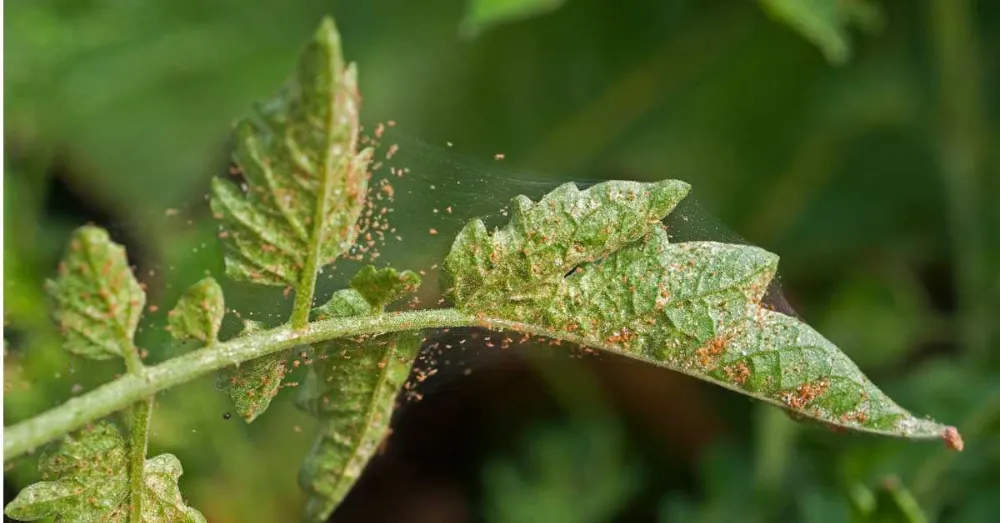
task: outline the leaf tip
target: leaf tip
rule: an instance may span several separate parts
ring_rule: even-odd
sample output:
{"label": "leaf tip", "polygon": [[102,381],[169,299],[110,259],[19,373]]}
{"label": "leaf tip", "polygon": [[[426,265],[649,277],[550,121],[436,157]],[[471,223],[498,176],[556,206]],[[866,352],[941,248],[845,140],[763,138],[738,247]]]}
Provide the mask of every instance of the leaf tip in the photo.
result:
{"label": "leaf tip", "polygon": [[651,197],[650,213],[658,220],[663,218],[671,212],[681,200],[685,199],[691,188],[690,184],[680,180],[668,179],[651,184],[649,190]]}

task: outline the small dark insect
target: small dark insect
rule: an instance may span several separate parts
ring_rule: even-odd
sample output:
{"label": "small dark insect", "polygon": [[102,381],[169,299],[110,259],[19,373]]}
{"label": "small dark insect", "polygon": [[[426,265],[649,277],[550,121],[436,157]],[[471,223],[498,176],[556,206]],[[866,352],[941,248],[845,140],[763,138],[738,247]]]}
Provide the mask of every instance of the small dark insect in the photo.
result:
{"label": "small dark insect", "polygon": [[225,412],[223,415],[223,419],[227,420],[231,419],[231,413],[229,412]]}

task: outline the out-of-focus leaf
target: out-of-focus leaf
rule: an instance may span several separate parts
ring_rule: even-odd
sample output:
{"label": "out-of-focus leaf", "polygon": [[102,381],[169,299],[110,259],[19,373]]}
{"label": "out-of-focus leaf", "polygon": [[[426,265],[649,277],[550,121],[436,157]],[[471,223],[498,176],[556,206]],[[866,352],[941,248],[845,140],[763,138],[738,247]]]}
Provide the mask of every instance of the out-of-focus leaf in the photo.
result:
{"label": "out-of-focus leaf", "polygon": [[[128,519],[129,510],[128,451],[125,442],[117,428],[109,422],[101,422],[68,437],[52,451],[41,455],[38,468],[44,480],[26,487],[5,508],[5,515],[25,522],[53,516],[56,521],[125,523]],[[173,455],[163,454],[145,461],[142,521],[150,523],[205,522],[204,516],[184,503],[176,483],[182,472],[180,462]]]}
{"label": "out-of-focus leaf", "polygon": [[[851,498],[855,501],[854,506],[859,521],[866,523],[926,523],[928,519],[911,493],[895,478],[886,478],[872,495],[870,491],[865,495],[861,495],[866,487],[858,486],[858,492]],[[859,503],[859,497],[864,501]]]}
{"label": "out-of-focus leaf", "polygon": [[[389,432],[389,425],[396,400],[420,348],[420,332],[405,332],[358,340],[337,340],[317,345],[315,360],[300,391],[298,406],[320,419],[320,427],[312,448],[304,460],[300,475],[300,484],[309,494],[304,516],[310,521],[324,521],[348,493]],[[369,314],[372,308],[357,290],[347,289],[336,293],[317,315],[319,319]]]}
{"label": "out-of-focus leaf", "polygon": [[497,24],[536,16],[554,11],[564,4],[567,0],[468,0],[465,17],[462,23],[462,31],[469,35],[473,35],[490,27]]}
{"label": "out-of-focus leaf", "polygon": [[846,62],[850,55],[850,38],[847,31],[854,25],[867,29],[873,29],[880,24],[880,14],[876,5],[867,0],[760,0],[763,7],[770,15],[788,25],[820,48],[826,58],[832,63],[839,64]]}
{"label": "out-of-focus leaf", "polygon": [[311,281],[316,271],[350,249],[357,234],[356,223],[363,206],[367,184],[367,165],[372,153],[369,148],[356,153],[359,127],[359,99],[356,68],[352,64],[345,67],[341,53],[340,38],[332,19],[326,18],[302,54],[296,74],[276,96],[258,107],[258,117],[242,121],[238,126],[235,159],[247,182],[241,187],[219,178],[213,179],[212,209],[223,222],[227,274],[236,279],[263,284],[292,286],[299,292],[313,292],[298,287]]}
{"label": "out-of-focus leaf", "polygon": [[[245,362],[238,366],[225,369],[219,373],[218,383],[227,392],[235,407],[238,414],[249,424],[265,411],[278,391],[286,371],[287,354],[283,351]],[[241,336],[262,330],[264,325],[251,320],[245,320]]]}
{"label": "out-of-focus leaf", "polygon": [[55,302],[55,317],[65,338],[65,348],[71,353],[98,360],[121,357],[134,350],[133,339],[145,301],[145,295],[128,265],[124,248],[112,242],[105,230],[91,226],[85,226],[76,230],[70,239],[68,251],[60,264],[58,278],[46,282],[46,289]]}
{"label": "out-of-focus leaf", "polygon": [[483,476],[486,499],[486,520],[495,523],[523,523],[539,521],[550,523],[600,523],[611,521],[628,502],[639,486],[640,471],[625,455],[625,443],[616,426],[605,423],[590,422],[540,430],[527,441],[516,458],[498,459],[487,464]]}
{"label": "out-of-focus leaf", "polygon": [[460,310],[485,318],[535,326],[537,332],[661,365],[786,408],[800,415],[845,428],[899,437],[948,439],[955,429],[913,416],[876,388],[838,348],[800,320],[765,308],[760,302],[777,268],[777,256],[756,247],[708,242],[671,243],[660,221],[688,191],[686,183],[669,181],[650,184],[608,181],[581,192],[572,183],[562,186],[535,203],[522,196],[515,199],[510,224],[490,235],[481,220],[472,221],[459,233],[445,263],[454,280],[453,296]]}
{"label": "out-of-focus leaf", "polygon": [[878,366],[891,364],[904,356],[906,351],[913,346],[919,335],[931,323],[920,293],[919,282],[898,273],[876,278],[860,275],[847,281],[835,294],[827,312],[819,324],[824,333],[843,347],[858,349],[855,351],[847,351],[855,361],[864,366]]}
{"label": "out-of-focus leaf", "polygon": [[214,278],[208,277],[191,286],[181,297],[176,305],[168,315],[170,332],[177,340],[196,339],[206,344],[211,344],[217,342],[217,337],[225,311],[223,291]]}
{"label": "out-of-focus leaf", "polygon": [[373,266],[369,265],[361,269],[351,280],[350,284],[352,288],[360,293],[371,306],[373,310],[380,311],[387,305],[404,295],[414,293],[421,283],[421,279],[419,275],[409,270],[399,272],[392,268],[377,269]]}

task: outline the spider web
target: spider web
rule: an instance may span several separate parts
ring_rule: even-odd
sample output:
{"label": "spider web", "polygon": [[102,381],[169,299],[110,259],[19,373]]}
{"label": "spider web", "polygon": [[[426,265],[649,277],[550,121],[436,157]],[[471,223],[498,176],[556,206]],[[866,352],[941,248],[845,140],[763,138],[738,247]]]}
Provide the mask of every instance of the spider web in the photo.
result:
{"label": "spider web", "polygon": [[[518,170],[500,153],[486,159],[463,153],[459,146],[448,143],[441,146],[426,143],[392,127],[380,126],[366,142],[376,147],[370,184],[370,207],[362,220],[359,241],[349,260],[338,262],[320,289],[321,297],[346,286],[351,275],[365,263],[419,271],[424,281],[417,299],[405,305],[411,308],[432,308],[448,306],[441,264],[458,232],[472,219],[481,218],[490,230],[504,225],[509,219],[509,203],[516,195],[524,195],[536,201],[562,183],[573,182],[583,189],[606,180],[592,179],[568,179],[557,175]],[[411,398],[449,388],[461,376],[490,365],[507,354],[531,351],[532,356],[565,358],[568,350],[570,355],[603,357],[585,349],[562,344],[555,350],[547,350],[548,344],[514,334],[498,334],[479,329],[440,329],[427,332],[422,352],[412,375],[419,383]],[[697,184],[692,182],[693,190],[664,221],[673,242],[714,241],[739,244],[750,244],[712,216],[697,200]],[[773,279],[764,299],[766,305],[785,314],[796,315],[781,290],[780,274]]]}

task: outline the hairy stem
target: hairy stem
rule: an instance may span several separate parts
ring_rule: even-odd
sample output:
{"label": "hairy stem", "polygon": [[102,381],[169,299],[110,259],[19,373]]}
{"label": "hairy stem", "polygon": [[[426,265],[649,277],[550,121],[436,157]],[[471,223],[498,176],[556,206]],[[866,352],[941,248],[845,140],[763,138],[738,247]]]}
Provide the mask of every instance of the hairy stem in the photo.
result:
{"label": "hairy stem", "polygon": [[191,352],[154,366],[146,367],[141,374],[129,373],[86,394],[71,399],[57,407],[4,429],[4,460],[8,461],[46,443],[151,396],[158,392],[192,380],[213,371],[297,346],[348,336],[379,334],[398,331],[484,325],[485,321],[453,309],[435,309],[326,320],[310,323],[300,329],[284,326],[251,334]]}
{"label": "hairy stem", "polygon": [[313,300],[315,285],[317,277],[315,269],[315,259],[310,255],[307,264],[311,261],[314,270],[303,275],[302,282],[296,287],[292,313],[290,319],[290,324],[293,328],[300,329],[306,326],[308,322]]}
{"label": "hairy stem", "polygon": [[[470,314],[454,309],[425,310],[331,319],[313,322],[300,329],[284,326],[251,334],[204,348],[147,368],[142,376],[129,374],[43,413],[4,430],[4,461],[12,459],[94,421],[118,411],[143,398],[219,369],[299,346],[339,338],[363,335],[376,335],[402,331],[458,327],[479,327],[499,331],[507,330],[566,341],[630,357],[636,355],[622,352],[615,346],[596,342],[574,334],[550,329],[543,326]],[[695,376],[720,386],[741,392],[759,400],[783,406],[773,398],[740,390],[729,383],[697,375],[680,367],[669,367],[678,372]],[[941,439],[938,432],[916,431],[905,435],[911,439]],[[857,428],[866,432],[900,437],[899,431]],[[662,365],[659,361],[646,362]]]}
{"label": "hairy stem", "polygon": [[144,469],[148,443],[148,433],[152,412],[154,396],[151,395],[133,405],[132,412],[131,433],[129,451],[129,470],[130,504],[129,523],[142,523],[142,495],[144,488]]}

